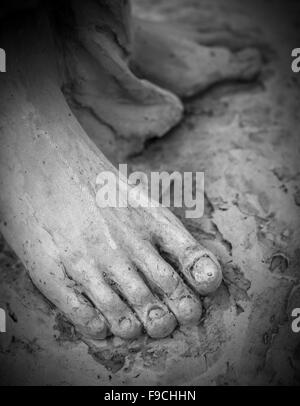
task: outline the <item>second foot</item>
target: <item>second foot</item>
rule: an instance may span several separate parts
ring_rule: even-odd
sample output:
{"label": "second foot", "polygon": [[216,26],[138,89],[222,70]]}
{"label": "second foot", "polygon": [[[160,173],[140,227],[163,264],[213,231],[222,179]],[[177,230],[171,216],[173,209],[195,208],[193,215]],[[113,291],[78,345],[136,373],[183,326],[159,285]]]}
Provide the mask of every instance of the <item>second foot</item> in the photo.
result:
{"label": "second foot", "polygon": [[246,47],[241,50],[234,52],[229,48],[221,45],[220,37],[216,37],[216,42],[213,46],[211,37],[208,45],[203,45],[196,41],[199,39],[184,27],[169,24],[165,22],[150,22],[136,18],[131,64],[132,68],[137,74],[150,80],[158,85],[171,91],[181,97],[188,97],[205,90],[216,83],[231,80],[241,80],[248,81],[254,78],[261,71],[261,56],[258,50]]}
{"label": "second foot", "polygon": [[[94,141],[98,147],[110,156],[113,148],[106,145],[102,136],[103,130],[110,133],[111,145],[116,145],[117,153],[119,159],[141,151],[147,139],[164,135],[181,120],[183,111],[182,103],[174,94],[134,75],[128,65],[130,49],[130,34],[123,28],[128,26],[125,19],[121,25],[122,19],[127,12],[125,6],[122,14],[119,9],[117,15],[113,15],[114,6],[107,3],[105,8],[101,2],[90,0],[83,2],[73,0],[71,9],[66,10],[67,17],[62,15],[60,25],[62,47],[64,51],[65,75],[63,88],[74,113],[85,130]],[[68,18],[72,21],[67,24]]]}

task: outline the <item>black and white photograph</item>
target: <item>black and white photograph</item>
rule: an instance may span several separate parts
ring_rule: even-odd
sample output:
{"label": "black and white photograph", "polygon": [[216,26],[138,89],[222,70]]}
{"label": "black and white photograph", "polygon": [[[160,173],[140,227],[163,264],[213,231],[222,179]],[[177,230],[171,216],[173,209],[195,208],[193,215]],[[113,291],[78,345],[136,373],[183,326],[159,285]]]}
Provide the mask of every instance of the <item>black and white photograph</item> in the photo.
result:
{"label": "black and white photograph", "polygon": [[[300,387],[300,1],[272,0],[1,0],[0,5],[0,387],[51,387],[88,386],[106,388],[100,400],[125,400],[135,404],[138,400],[201,400],[197,387]],[[139,387],[148,388],[147,395],[139,394]]]}

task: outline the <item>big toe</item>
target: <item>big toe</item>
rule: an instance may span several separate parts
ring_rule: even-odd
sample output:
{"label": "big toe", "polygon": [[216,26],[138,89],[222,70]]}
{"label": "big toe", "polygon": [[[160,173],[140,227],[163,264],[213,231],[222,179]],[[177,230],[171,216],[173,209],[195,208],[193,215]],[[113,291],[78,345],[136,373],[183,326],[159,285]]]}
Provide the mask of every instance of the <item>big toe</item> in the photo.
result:
{"label": "big toe", "polygon": [[195,285],[199,293],[203,295],[206,295],[215,291],[219,286],[222,280],[222,274],[220,266],[217,261],[214,260],[207,255],[204,255],[197,260],[192,266],[190,270],[191,275],[194,281],[194,285]]}

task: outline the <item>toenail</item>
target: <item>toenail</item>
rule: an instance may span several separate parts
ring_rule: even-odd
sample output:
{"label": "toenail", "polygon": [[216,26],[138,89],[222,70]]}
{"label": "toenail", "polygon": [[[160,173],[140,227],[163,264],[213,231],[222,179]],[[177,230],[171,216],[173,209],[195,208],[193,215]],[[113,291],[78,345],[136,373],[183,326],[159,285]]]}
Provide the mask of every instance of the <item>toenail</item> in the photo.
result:
{"label": "toenail", "polygon": [[140,335],[142,331],[141,325],[137,319],[132,315],[133,316],[126,316],[121,318],[116,326],[113,327],[112,332],[116,335],[122,338],[129,339],[135,338],[136,337]]}
{"label": "toenail", "polygon": [[207,256],[202,256],[193,266],[192,271],[192,275],[196,281],[196,282],[200,283],[207,279],[207,277],[212,277],[216,271],[216,264]]}
{"label": "toenail", "polygon": [[120,319],[119,323],[119,327],[120,327],[122,331],[127,331],[131,329],[132,324],[132,320],[127,317],[122,317],[124,318]]}
{"label": "toenail", "polygon": [[200,293],[205,294],[210,293],[216,290],[219,286],[222,280],[222,273],[219,265],[214,261],[207,255],[204,255],[197,260],[193,266],[191,270],[191,274],[194,279],[198,285],[198,289]]}
{"label": "toenail", "polygon": [[156,320],[160,319],[165,316],[166,312],[165,310],[158,306],[154,306],[156,307],[153,307],[149,310],[148,315],[149,319],[151,320],[155,319]]}
{"label": "toenail", "polygon": [[104,338],[106,337],[107,333],[107,328],[105,324],[102,320],[97,317],[95,317],[89,321],[87,325],[87,332],[92,336],[99,339]]}
{"label": "toenail", "polygon": [[179,308],[181,311],[189,307],[190,307],[191,300],[190,297],[186,296],[182,298],[181,297],[179,304]]}
{"label": "toenail", "polygon": [[103,330],[105,327],[104,322],[97,317],[93,317],[88,323],[87,327],[93,330]]}
{"label": "toenail", "polygon": [[172,333],[175,328],[177,324],[176,318],[169,311],[158,306],[155,306],[150,309],[148,313],[148,322],[145,327],[150,337],[155,338],[162,338],[167,336]]}

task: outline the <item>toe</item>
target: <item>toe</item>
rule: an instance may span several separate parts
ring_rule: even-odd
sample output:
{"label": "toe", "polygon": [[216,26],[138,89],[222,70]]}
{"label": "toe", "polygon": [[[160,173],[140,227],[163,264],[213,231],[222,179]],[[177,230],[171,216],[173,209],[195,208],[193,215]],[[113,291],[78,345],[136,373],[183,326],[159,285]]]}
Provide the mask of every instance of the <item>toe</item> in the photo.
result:
{"label": "toe", "polygon": [[212,253],[197,246],[193,248],[194,253],[188,250],[187,254],[186,263],[184,266],[184,272],[186,276],[190,282],[197,290],[201,295],[206,295],[215,291],[220,286],[222,279],[222,275],[221,268],[217,260]]}
{"label": "toe", "polygon": [[232,53],[231,56],[230,62],[225,70],[229,78],[237,79],[250,80],[254,78],[260,72],[262,63],[261,56],[260,52],[257,50],[252,48],[248,48],[243,50],[236,53]]}
{"label": "toe", "polygon": [[[73,281],[69,279],[64,266],[58,261],[56,261],[48,255],[42,255],[44,251],[36,253],[35,260],[39,266],[33,270],[30,271],[30,275],[34,283],[37,287],[47,298],[51,302],[72,322],[78,332],[83,336],[94,339],[102,339],[106,338],[108,331],[105,320],[101,314],[87,301]],[[44,272],[36,272],[40,270],[41,268]]]}
{"label": "toe", "polygon": [[135,312],[142,323],[148,335],[154,338],[160,338],[165,337],[173,331],[177,323],[174,316],[168,309],[166,305],[153,295],[145,280],[141,277],[136,268],[130,261],[124,258],[113,261],[108,268],[108,276],[114,284],[113,286],[119,291],[126,301]]}
{"label": "toe", "polygon": [[165,253],[168,258],[177,265],[180,271],[191,286],[203,295],[211,293],[217,289],[221,283],[222,279],[222,274],[221,267],[216,257],[208,250],[202,247],[190,234],[176,217],[172,213],[168,212],[163,209],[160,214],[163,218],[154,220],[151,225],[153,232],[153,239],[161,251]]}
{"label": "toe", "polygon": [[138,253],[134,256],[136,265],[141,271],[148,282],[151,286],[153,291],[156,291],[175,316],[180,325],[184,325],[192,323],[196,323],[201,319],[202,310],[201,301],[184,282],[180,276],[158,253],[152,245],[143,243],[143,246],[139,247]]}
{"label": "toe", "polygon": [[138,337],[141,334],[142,328],[141,324],[135,315],[128,306],[113,289],[106,277],[105,272],[101,272],[98,268],[82,258],[77,264],[72,266],[72,278],[79,282],[84,293],[101,313],[104,317],[110,329],[111,333],[124,339],[130,339]]}
{"label": "toe", "polygon": [[76,316],[75,321],[75,326],[77,323],[77,331],[83,335],[83,336],[97,340],[104,339],[108,334],[108,330],[104,319],[103,316],[96,311],[94,309],[94,315],[90,316],[88,321],[84,324],[82,323],[78,323],[78,319]]}
{"label": "toe", "polygon": [[172,333],[175,328],[177,324],[175,317],[168,311],[166,307],[156,306],[150,308],[148,312],[147,330],[150,336],[154,338],[162,338],[167,336]]}

